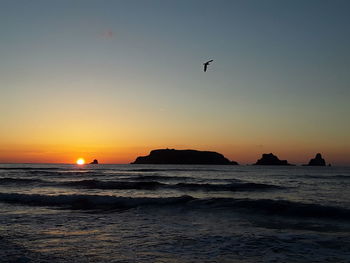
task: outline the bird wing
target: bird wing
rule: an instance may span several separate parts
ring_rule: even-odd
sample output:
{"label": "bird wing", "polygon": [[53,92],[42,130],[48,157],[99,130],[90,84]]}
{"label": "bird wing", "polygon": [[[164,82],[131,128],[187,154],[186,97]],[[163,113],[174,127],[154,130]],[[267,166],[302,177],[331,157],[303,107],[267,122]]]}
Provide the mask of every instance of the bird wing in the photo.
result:
{"label": "bird wing", "polygon": [[207,65],[209,64],[205,63],[204,64],[204,71],[205,73],[207,69]]}
{"label": "bird wing", "polygon": [[209,63],[208,64],[214,61],[212,60],[210,60],[205,63]]}

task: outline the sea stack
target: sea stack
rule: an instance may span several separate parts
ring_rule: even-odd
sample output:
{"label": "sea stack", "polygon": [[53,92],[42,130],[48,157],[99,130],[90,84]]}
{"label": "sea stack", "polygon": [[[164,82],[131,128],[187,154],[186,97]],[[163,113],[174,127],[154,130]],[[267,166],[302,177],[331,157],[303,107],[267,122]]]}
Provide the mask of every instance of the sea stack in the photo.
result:
{"label": "sea stack", "polygon": [[319,153],[317,153],[315,157],[316,158],[311,159],[308,164],[308,166],[326,166],[326,163],[324,159],[323,159],[321,154]]}
{"label": "sea stack", "polygon": [[216,152],[207,151],[187,150],[163,149],[159,149],[155,150],[152,150],[148,156],[143,156],[137,157],[135,161],[131,164],[193,164],[216,165],[236,165],[239,163],[232,161],[230,161],[221,154]]}
{"label": "sea stack", "polygon": [[96,159],[95,159],[91,162],[89,163],[91,164],[98,164],[98,160]]}
{"label": "sea stack", "polygon": [[263,154],[261,159],[258,159],[256,163],[253,165],[292,165],[288,163],[287,160],[279,160],[279,158],[273,154],[271,153],[267,154]]}

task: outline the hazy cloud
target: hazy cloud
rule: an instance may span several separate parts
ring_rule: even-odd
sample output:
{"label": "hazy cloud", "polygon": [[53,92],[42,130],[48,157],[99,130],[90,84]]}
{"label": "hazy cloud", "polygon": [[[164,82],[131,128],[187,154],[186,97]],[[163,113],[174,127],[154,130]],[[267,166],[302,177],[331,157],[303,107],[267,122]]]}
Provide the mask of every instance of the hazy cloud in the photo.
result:
{"label": "hazy cloud", "polygon": [[108,39],[113,37],[113,31],[109,30],[106,31],[102,33],[104,34],[102,34],[103,38],[107,38]]}

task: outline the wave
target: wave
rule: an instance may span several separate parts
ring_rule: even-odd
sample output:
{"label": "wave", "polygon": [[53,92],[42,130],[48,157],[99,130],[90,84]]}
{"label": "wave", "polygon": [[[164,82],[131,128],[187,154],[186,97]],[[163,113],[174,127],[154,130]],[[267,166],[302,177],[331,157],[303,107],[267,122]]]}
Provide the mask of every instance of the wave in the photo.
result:
{"label": "wave", "polygon": [[139,175],[134,177],[132,176],[129,177],[133,179],[133,180],[137,180],[141,181],[146,180],[181,180],[191,180],[195,179],[194,177],[184,176],[171,176],[153,175]]}
{"label": "wave", "polygon": [[122,190],[131,189],[144,190],[167,189],[177,190],[198,191],[249,191],[269,189],[280,189],[283,187],[272,185],[253,183],[241,182],[243,183],[217,184],[211,184],[205,183],[201,184],[195,183],[187,183],[167,184],[154,181],[133,182],[125,181],[103,181],[92,179],[94,180],[84,180],[67,182],[63,182],[62,185],[67,186],[73,186],[91,189],[117,189]]}
{"label": "wave", "polygon": [[165,205],[171,205],[185,203],[195,198],[188,196],[161,198],[151,198],[141,197],[137,198],[127,197],[107,196],[97,195],[55,195],[57,196],[34,194],[23,194],[13,193],[9,194],[5,193],[0,193],[0,201],[10,203],[14,203],[26,205],[41,206],[63,206],[74,209],[124,209],[147,205],[156,205],[160,206]]}
{"label": "wave", "polygon": [[58,170],[61,168],[53,167],[45,167],[47,168],[42,167],[38,168],[30,167],[0,167],[0,170]]}
{"label": "wave", "polygon": [[176,188],[179,188],[183,190],[190,190],[217,191],[249,191],[269,189],[282,189],[283,187],[272,185],[256,183],[241,182],[243,183],[218,184],[207,184],[185,183],[181,183],[175,184]]}
{"label": "wave", "polygon": [[126,177],[128,177],[132,180],[137,181],[145,181],[149,180],[160,181],[180,181],[178,180],[186,181],[190,181],[190,180],[203,183],[206,182],[211,182],[209,183],[216,182],[224,183],[228,182],[232,183],[233,182],[242,182],[241,180],[233,178],[228,179],[208,178],[202,178],[187,176],[173,176],[153,175],[146,175],[130,176],[130,175]]}
{"label": "wave", "polygon": [[333,178],[337,179],[350,180],[350,176],[348,175],[336,175],[332,177],[333,180]]}
{"label": "wave", "polygon": [[[247,191],[280,189],[283,187],[272,185],[244,182],[238,182],[226,184],[193,183],[181,183],[171,184],[154,181],[104,181],[93,179],[70,181],[63,181],[59,182],[28,178],[0,178],[0,185],[13,184],[30,185],[39,183],[44,185],[74,187],[89,189],[98,189],[105,190],[109,189],[124,190],[128,190],[132,189],[137,190],[154,190],[163,189],[185,191],[207,191],[205,192],[214,191]],[[159,176],[146,176],[142,179],[159,179]]]}
{"label": "wave", "polygon": [[[304,217],[346,220],[350,220],[350,209],[343,208],[339,207],[329,206],[325,206],[317,204],[309,204],[300,202],[296,202],[285,200],[281,200],[261,199],[257,200],[253,199],[243,199],[221,198],[212,198],[205,201],[205,205],[212,207],[217,207],[235,209],[242,209],[247,211],[251,211],[258,212],[268,215],[274,215],[294,217]],[[198,204],[203,205],[203,201],[201,199]]]}
{"label": "wave", "polygon": [[34,176],[54,176],[58,177],[79,176],[84,176],[91,177],[89,176],[100,177],[133,177],[137,178],[138,176],[142,177],[143,176],[152,176],[152,174],[148,175],[144,173],[131,173],[116,171],[118,172],[107,170],[109,171],[105,171],[101,169],[95,170],[88,170],[84,169],[80,170],[64,170],[56,171],[34,170],[30,170],[25,172]]}
{"label": "wave", "polygon": [[74,186],[92,189],[118,189],[120,190],[125,189],[152,190],[153,190],[164,185],[161,183],[152,181],[148,182],[132,182],[106,181],[102,181],[91,179],[93,180],[85,180],[66,182],[62,183],[62,185],[69,186]]}
{"label": "wave", "polygon": [[212,171],[222,171],[218,169],[209,169],[205,168],[201,169],[199,168],[195,169],[191,168],[166,168],[168,169],[162,168],[140,168],[138,169],[129,169],[124,171],[131,171],[146,172],[150,172],[167,171],[191,171],[198,172],[207,171],[205,172]]}
{"label": "wave", "polygon": [[44,182],[44,181],[39,179],[21,178],[0,178],[0,185],[9,184],[30,184]]}
{"label": "wave", "polygon": [[98,209],[102,210],[109,209],[125,209],[134,208],[140,206],[170,207],[176,205],[191,207],[193,209],[211,210],[219,208],[229,211],[244,211],[256,213],[262,213],[266,215],[274,215],[292,217],[321,218],[325,219],[350,220],[350,209],[331,206],[326,206],[315,204],[309,204],[284,200],[258,199],[213,198],[203,199],[199,199],[188,195],[177,197],[154,198],[144,197],[123,197],[104,195],[51,195],[29,194],[7,193],[0,193],[0,202],[14,203],[24,205],[66,207],[72,209]]}
{"label": "wave", "polygon": [[315,175],[306,175],[302,177],[307,178],[311,178],[320,180],[323,179],[338,180],[338,179],[345,180],[350,180],[350,176],[348,175],[319,175],[321,176]]}
{"label": "wave", "polygon": [[50,176],[55,177],[59,177],[78,176],[100,176],[100,174],[99,174],[94,171],[95,172],[85,170],[79,171],[54,171],[36,170],[31,170],[27,172],[27,173],[34,176],[45,176],[49,177]]}

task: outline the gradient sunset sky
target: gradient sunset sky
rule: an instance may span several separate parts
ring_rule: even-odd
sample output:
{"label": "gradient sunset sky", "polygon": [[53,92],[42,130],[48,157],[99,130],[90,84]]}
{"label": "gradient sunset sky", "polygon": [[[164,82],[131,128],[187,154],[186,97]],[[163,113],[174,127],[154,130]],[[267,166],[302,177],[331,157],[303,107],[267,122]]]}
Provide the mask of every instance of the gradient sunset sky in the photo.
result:
{"label": "gradient sunset sky", "polygon": [[[329,163],[350,166],[350,1],[294,0],[243,0],[239,1],[171,0],[148,1],[86,0],[1,0],[0,17],[0,162],[46,162],[73,163],[80,156],[89,161],[96,158],[103,163],[128,163],[156,148],[192,149],[217,151],[240,163],[253,163],[264,153],[272,152],[292,163],[305,163],[319,151]],[[210,59],[214,59],[207,72],[203,72],[202,63]]]}

